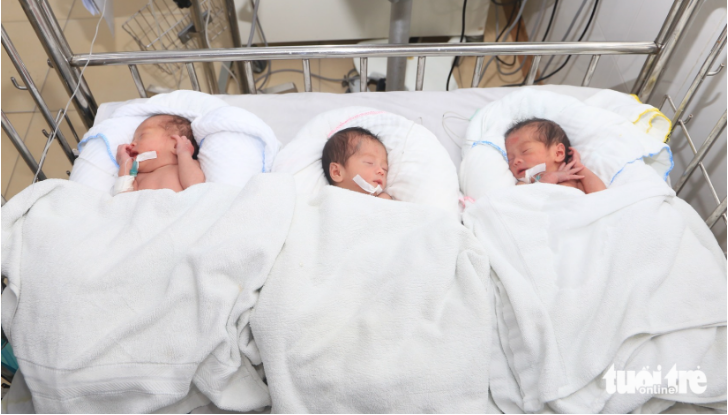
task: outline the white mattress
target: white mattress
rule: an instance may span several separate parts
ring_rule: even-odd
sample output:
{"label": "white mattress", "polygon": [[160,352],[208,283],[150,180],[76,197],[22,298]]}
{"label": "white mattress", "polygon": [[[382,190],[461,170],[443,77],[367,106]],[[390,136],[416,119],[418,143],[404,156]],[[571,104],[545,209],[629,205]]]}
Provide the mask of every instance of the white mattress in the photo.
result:
{"label": "white mattress", "polygon": [[[464,139],[469,120],[479,108],[512,92],[516,88],[469,88],[448,92],[374,92],[341,94],[319,93],[303,93],[276,95],[219,95],[218,97],[232,105],[246,109],[259,117],[272,128],[280,142],[285,146],[308,121],[321,112],[347,106],[367,106],[398,114],[421,124],[434,133],[447,150],[455,165],[459,166],[461,159],[460,142]],[[537,88],[564,94],[583,100],[597,93],[600,89],[571,86],[545,85]],[[124,102],[102,103],[97,114],[96,123],[108,117]],[[451,138],[446,131],[445,126],[450,133]]]}

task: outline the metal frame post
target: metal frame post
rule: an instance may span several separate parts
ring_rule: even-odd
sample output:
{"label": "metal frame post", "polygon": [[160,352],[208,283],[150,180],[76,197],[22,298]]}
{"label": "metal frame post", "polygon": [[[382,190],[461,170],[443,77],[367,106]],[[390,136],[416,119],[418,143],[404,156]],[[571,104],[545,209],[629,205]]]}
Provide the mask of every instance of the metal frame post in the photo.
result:
{"label": "metal frame post", "polygon": [[[55,19],[50,8],[46,10],[42,8],[36,0],[19,0],[21,5],[47,54],[63,84],[69,96],[73,96],[73,103],[81,119],[86,127],[90,129],[93,125],[94,120],[98,107],[84,79],[80,77],[78,71],[70,63],[72,57],[64,55],[64,43],[68,47],[64,37],[60,42],[56,36],[62,36],[62,33],[56,33],[49,21],[54,21]],[[73,95],[77,88],[79,90]]]}
{"label": "metal frame post", "polygon": [[[190,9],[193,23],[195,27],[198,38],[203,49],[210,49],[210,46],[207,40],[205,22],[202,20],[203,16],[202,8],[199,0],[191,0],[191,5]],[[215,74],[214,67],[212,62],[205,62],[203,65],[205,77],[211,94],[220,94]]]}
{"label": "metal frame post", "polygon": [[[681,38],[685,28],[695,9],[700,2],[699,0],[686,0],[687,4],[679,11],[675,11],[675,17],[677,20],[673,27],[669,29],[664,28],[668,23],[667,19],[658,37],[664,33],[665,43],[655,42],[661,47],[654,58],[654,62],[648,70],[647,64],[650,60],[649,57],[643,66],[644,78],[644,84],[639,88],[638,97],[642,102],[646,102],[650,99],[656,85],[666,65],[674,50],[676,45]],[[673,10],[678,5],[673,4]],[[670,12],[672,17],[672,8]]]}
{"label": "metal frame post", "polygon": [[[390,0],[391,6],[389,37],[389,44],[408,44],[410,29],[412,10],[412,0]],[[387,62],[386,91],[400,91],[404,90],[407,57],[388,57]]]}
{"label": "metal frame post", "polygon": [[[226,13],[231,34],[233,47],[238,48],[242,48],[242,40],[240,35],[236,10],[234,0],[225,0]],[[246,79],[245,67],[244,66],[243,61],[238,60],[233,62],[239,81],[240,79],[239,85],[240,93],[249,93],[250,91],[247,86],[247,83],[241,80]]]}
{"label": "metal frame post", "polygon": [[[670,10],[657,36],[655,41],[658,45],[662,45],[665,41],[665,39],[677,16],[685,1],[686,0],[674,0]],[[648,55],[646,60],[633,86],[631,93],[633,94],[637,94],[643,86],[648,73],[653,66],[656,55]]]}
{"label": "metal frame post", "polygon": [[57,137],[62,149],[69,160],[73,163],[76,158],[67,140],[58,126],[48,107],[23,62],[3,26],[2,27],[2,45],[19,74],[26,88],[31,95],[37,106],[40,112],[48,124],[52,131],[57,129]]}
{"label": "metal frame post", "polygon": [[[2,118],[2,127],[19,153],[33,173],[39,170],[39,165],[32,155],[32,154],[19,135],[3,111],[0,111]],[[47,178],[41,169],[38,174],[38,180],[44,180]]]}

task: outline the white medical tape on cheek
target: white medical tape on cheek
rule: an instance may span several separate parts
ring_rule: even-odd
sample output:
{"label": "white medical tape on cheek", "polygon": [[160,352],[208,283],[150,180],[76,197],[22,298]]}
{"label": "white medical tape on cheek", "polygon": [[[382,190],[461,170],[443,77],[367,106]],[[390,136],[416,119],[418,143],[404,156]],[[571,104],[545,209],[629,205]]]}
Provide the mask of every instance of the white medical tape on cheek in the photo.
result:
{"label": "white medical tape on cheek", "polygon": [[157,152],[155,151],[149,151],[147,152],[141,153],[137,155],[136,160],[138,162],[140,162],[157,158]]}
{"label": "white medical tape on cheek", "polygon": [[375,187],[370,184],[363,179],[360,175],[356,175],[352,180],[358,185],[366,192],[375,195],[379,195],[383,190],[379,184]]}
{"label": "white medical tape on cheek", "polygon": [[520,178],[517,180],[526,183],[531,183],[531,179],[536,175],[540,173],[545,172],[546,168],[546,164],[545,163],[541,163],[531,168],[526,170],[523,178]]}
{"label": "white medical tape on cheek", "polygon": [[115,183],[114,188],[114,196],[120,193],[126,192],[132,190],[133,190],[133,183],[135,178],[129,174],[124,176],[118,177]]}

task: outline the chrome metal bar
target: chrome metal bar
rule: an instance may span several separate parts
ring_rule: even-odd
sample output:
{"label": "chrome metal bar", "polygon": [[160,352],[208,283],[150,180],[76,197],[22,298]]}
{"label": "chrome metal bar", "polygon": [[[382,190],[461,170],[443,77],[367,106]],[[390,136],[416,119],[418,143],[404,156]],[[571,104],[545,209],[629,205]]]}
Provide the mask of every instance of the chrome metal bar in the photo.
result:
{"label": "chrome metal bar", "polygon": [[587,71],[583,80],[582,85],[583,87],[589,86],[596,69],[598,61],[599,61],[600,55],[593,55],[590,61]]}
{"label": "chrome metal bar", "polygon": [[[52,31],[59,46],[61,47],[61,51],[66,60],[70,60],[73,55],[73,53],[63,33],[63,29],[58,22],[53,12],[48,0],[38,0],[40,6]],[[92,96],[90,88],[83,77],[80,80],[80,88],[86,96]],[[75,72],[80,75],[80,68],[74,68]]]}
{"label": "chrome metal bar", "polygon": [[44,14],[48,11],[42,10],[36,0],[19,0],[22,7],[46,52],[53,67],[57,72],[69,96],[73,96],[73,102],[83,123],[87,128],[91,129],[97,110],[97,105],[89,89],[80,87],[74,96],[74,92],[79,84],[84,85],[85,81],[79,75],[76,69],[72,66],[64,55],[62,45],[65,40],[58,41],[54,32],[48,21],[55,18],[49,18]]}
{"label": "chrome metal bar", "polygon": [[[33,173],[34,173],[38,170],[39,166],[29,150],[3,111],[1,111],[2,117],[2,127],[19,153]],[[45,174],[41,170],[38,175],[38,180],[45,180],[46,178]]]}
{"label": "chrome metal bar", "polygon": [[360,92],[364,92],[368,91],[368,57],[360,57]]}
{"label": "chrome metal bar", "polygon": [[696,7],[701,2],[698,0],[687,0],[688,2],[679,14],[677,22],[671,32],[666,36],[666,40],[658,52],[653,65],[649,70],[647,74],[643,85],[637,94],[639,99],[643,102],[648,102],[663,71],[678,42],[682,36],[684,30]]}
{"label": "chrome metal bar", "polygon": [[[685,2],[685,0],[674,0],[670,10],[656,38],[655,43],[659,45],[664,44],[665,39],[671,28],[680,10]],[[631,93],[637,94],[643,86],[648,74],[653,66],[656,56],[653,54],[648,56],[633,86]]]}
{"label": "chrome metal bar", "polygon": [[310,71],[310,61],[307,59],[303,59],[302,62],[303,66],[304,82],[304,88],[305,92],[312,92],[311,72]]}
{"label": "chrome metal bar", "polygon": [[722,31],[715,43],[709,54],[689,88],[680,104],[676,110],[672,120],[673,125],[681,118],[683,113],[691,101],[695,93],[707,75],[717,57],[726,44],[726,27],[725,25]]}
{"label": "chrome metal bar", "polygon": [[725,110],[720,119],[716,124],[703,143],[695,156],[688,165],[685,171],[681,176],[678,182],[674,187],[676,194],[680,192],[698,165],[704,158],[716,140],[722,130],[726,125],[726,112]]}
{"label": "chrome metal bar", "polygon": [[419,58],[418,56],[417,70],[415,90],[418,91],[422,91],[423,87],[424,78],[426,61],[426,57],[420,56]]}
{"label": "chrome metal bar", "polygon": [[[202,8],[199,0],[191,0],[191,5],[190,9],[192,18],[200,44],[206,50],[211,49],[210,45],[207,40],[205,25]],[[219,94],[220,92],[216,80],[214,68],[212,62],[206,62],[203,66],[205,76],[209,90],[211,94]]]}
{"label": "chrome metal bar", "polygon": [[197,91],[201,91],[199,82],[194,65],[193,63],[186,63],[186,66],[193,90]]}
{"label": "chrome metal bar", "polygon": [[128,65],[134,82],[137,89],[141,98],[146,98],[148,97],[139,72],[137,66],[132,64],[133,65]]}
{"label": "chrome metal bar", "polygon": [[[708,184],[710,190],[716,202],[716,203],[720,203],[720,199],[713,185],[707,170],[701,160],[698,164],[699,168],[700,168],[704,178]],[[689,145],[694,155],[697,155],[697,150],[691,137],[683,121],[679,120],[677,125],[680,125],[684,132],[687,139]]]}
{"label": "chrome metal bar", "polygon": [[536,55],[533,59],[531,66],[531,67],[528,73],[525,81],[525,85],[533,85],[534,82],[538,71],[539,64],[541,59],[541,55]]}
{"label": "chrome metal bar", "polygon": [[[234,0],[225,0],[226,13],[232,38],[232,44],[234,48],[239,48],[243,47],[238,24],[238,21],[235,4]],[[239,80],[245,79],[245,69],[242,61],[239,60],[234,62],[235,69]],[[239,82],[240,93],[248,93],[247,85],[243,82]]]}
{"label": "chrome metal bar", "polygon": [[20,90],[28,90],[28,87],[20,85],[15,78],[11,76],[10,79],[15,88],[19,89]]}
{"label": "chrome metal bar", "polygon": [[[13,64],[26,87],[32,97],[45,120],[51,129],[57,129],[56,122],[33,80],[3,26],[2,29],[2,45]],[[71,163],[75,160],[75,156],[63,133],[58,128],[58,139],[63,151]]]}
{"label": "chrome metal bar", "polygon": [[500,55],[577,55],[648,54],[656,52],[659,47],[653,42],[511,42],[507,43],[420,44],[394,45],[385,44],[375,45],[309,46],[288,46],[232,49],[187,50],[140,51],[85,54],[74,55],[71,61],[72,66],[82,66],[88,62],[91,66],[110,65],[149,64],[184,62],[203,62],[241,60],[315,59],[326,58],[343,58],[405,56],[483,56]]}
{"label": "chrome metal bar", "polygon": [[246,80],[249,90],[251,94],[257,94],[257,91],[255,81],[253,74],[252,63],[250,60],[244,62],[245,73],[246,75]]}
{"label": "chrome metal bar", "polygon": [[[409,37],[412,12],[412,0],[390,0],[390,4],[391,10],[390,15],[389,38],[388,44],[404,45],[409,43]],[[400,91],[404,90],[405,77],[407,62],[407,58],[400,56],[393,56],[387,58],[386,91]]]}
{"label": "chrome metal bar", "polygon": [[66,113],[64,113],[64,118],[77,144],[78,142],[79,144],[80,140],[79,137],[70,119]]}
{"label": "chrome metal bar", "polygon": [[481,80],[481,75],[482,69],[484,62],[484,56],[478,56],[476,60],[476,62],[472,80],[471,85],[472,88],[477,88]]}
{"label": "chrome metal bar", "polygon": [[[720,203],[720,199],[707,171],[702,161],[698,165],[699,169],[700,168],[704,178],[705,179],[712,194],[716,203]],[[677,124],[681,127],[685,135],[686,140],[694,155],[697,155],[697,150],[694,144],[694,141],[691,136],[686,126],[686,121],[680,119]],[[676,109],[674,103],[669,95],[666,95],[665,100],[669,102],[674,112]],[[664,100],[663,103],[660,107],[664,106]],[[673,133],[675,128],[673,127]]]}
{"label": "chrome metal bar", "polygon": [[726,212],[727,208],[726,198],[724,198],[719,205],[709,216],[706,220],[706,224],[711,229],[722,215],[723,217]]}

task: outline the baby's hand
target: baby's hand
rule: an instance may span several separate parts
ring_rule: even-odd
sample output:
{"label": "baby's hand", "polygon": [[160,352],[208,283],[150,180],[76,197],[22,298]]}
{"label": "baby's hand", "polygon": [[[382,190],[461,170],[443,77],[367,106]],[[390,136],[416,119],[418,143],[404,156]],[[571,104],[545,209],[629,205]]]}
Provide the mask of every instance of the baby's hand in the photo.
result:
{"label": "baby's hand", "polygon": [[135,144],[123,144],[118,146],[117,151],[116,159],[119,165],[122,167],[128,162],[128,160],[132,159],[134,155],[134,150]]}
{"label": "baby's hand", "polygon": [[388,194],[384,192],[383,192],[376,196],[383,199],[393,200],[391,196]]}
{"label": "baby's hand", "polygon": [[583,168],[584,166],[581,161],[580,155],[578,151],[574,148],[570,146],[569,154],[570,154],[572,158],[572,162],[574,162],[574,167],[578,168],[581,167]]}
{"label": "baby's hand", "polygon": [[188,154],[191,157],[194,152],[194,147],[191,142],[188,138],[184,136],[172,135],[172,136],[176,141],[175,149],[177,157],[184,154]]}
{"label": "baby's hand", "polygon": [[540,177],[538,181],[544,183],[556,184],[571,180],[579,180],[585,177],[576,174],[585,168],[582,164],[579,168],[575,166],[576,160],[572,160],[569,164],[562,163],[559,167],[558,171],[552,172],[541,173]]}

